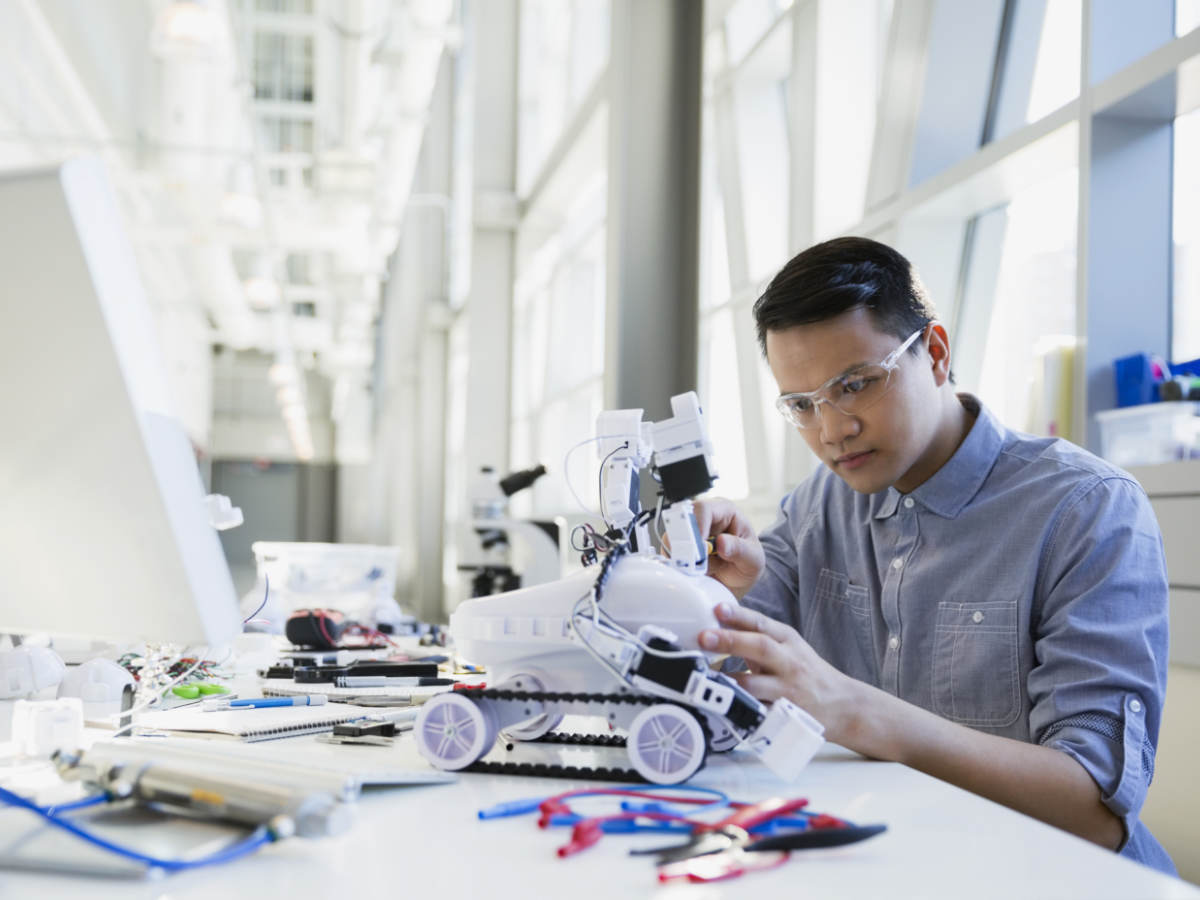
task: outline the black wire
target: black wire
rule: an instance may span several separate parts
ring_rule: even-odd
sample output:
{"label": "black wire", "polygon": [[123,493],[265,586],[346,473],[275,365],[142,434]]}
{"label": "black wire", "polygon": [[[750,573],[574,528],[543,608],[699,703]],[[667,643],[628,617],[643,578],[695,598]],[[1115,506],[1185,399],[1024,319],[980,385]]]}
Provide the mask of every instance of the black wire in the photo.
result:
{"label": "black wire", "polygon": [[598,497],[600,505],[600,511],[601,517],[607,527],[609,523],[604,513],[604,503],[603,478],[604,466],[611,457],[621,450],[629,448],[629,441],[626,440],[603,458],[599,468],[598,479]]}
{"label": "black wire", "polygon": [[264,573],[265,588],[263,600],[259,607],[248,617],[243,621],[243,625],[247,624],[257,616],[260,611],[264,608],[267,603],[269,595],[269,575]]}

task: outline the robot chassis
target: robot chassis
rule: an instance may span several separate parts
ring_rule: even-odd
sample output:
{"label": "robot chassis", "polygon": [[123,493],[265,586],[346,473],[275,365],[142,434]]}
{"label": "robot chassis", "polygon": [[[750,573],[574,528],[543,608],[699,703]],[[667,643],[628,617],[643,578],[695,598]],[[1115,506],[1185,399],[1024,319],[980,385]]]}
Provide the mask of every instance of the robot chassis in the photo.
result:
{"label": "robot chassis", "polygon": [[[717,603],[737,603],[729,590],[707,576],[707,546],[699,534],[691,498],[709,488],[715,478],[702,412],[694,391],[671,398],[673,418],[657,423],[642,423],[642,409],[603,412],[598,421],[601,462],[601,501],[609,533],[596,538],[591,551],[606,550],[601,561],[558,581],[464,602],[451,617],[450,631],[463,658],[489,667],[494,688],[438,694],[424,705],[413,727],[419,750],[435,767],[454,771],[477,765],[493,746],[501,729],[509,740],[528,741],[546,737],[569,714],[599,717],[627,733],[626,750],[636,775],[656,784],[685,782],[703,766],[708,752],[724,752],[743,743],[780,777],[793,781],[823,743],[821,724],[785,698],[765,706],[724,673],[710,668],[712,658],[695,643],[700,630],[719,627],[713,611]],[[638,471],[649,463],[662,484],[658,511],[640,511]],[[657,554],[649,539],[649,521],[656,518],[666,527],[671,556]]]}

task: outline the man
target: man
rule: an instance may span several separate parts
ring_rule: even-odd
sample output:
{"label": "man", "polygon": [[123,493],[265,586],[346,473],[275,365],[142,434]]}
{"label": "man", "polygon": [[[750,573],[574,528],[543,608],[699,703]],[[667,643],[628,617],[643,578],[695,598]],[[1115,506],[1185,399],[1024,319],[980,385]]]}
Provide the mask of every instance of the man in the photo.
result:
{"label": "man", "polygon": [[827,738],[870,757],[901,762],[1172,874],[1173,862],[1137,818],[1153,771],[1167,664],[1167,588],[1161,536],[1147,499],[1133,478],[1066,441],[1022,435],[1001,425],[977,399],[953,390],[949,340],[907,259],[885,245],[864,238],[840,238],[803,251],[779,272],[753,307],[760,343],[781,393],[776,404],[825,465],[780,502],[780,519],[759,537],[728,500],[698,504],[701,531],[716,537],[710,572],[744,602],[740,608],[717,611],[723,628],[701,633],[701,646],[743,658],[750,669],[736,676],[751,693],[767,701],[785,695],[825,724]]}

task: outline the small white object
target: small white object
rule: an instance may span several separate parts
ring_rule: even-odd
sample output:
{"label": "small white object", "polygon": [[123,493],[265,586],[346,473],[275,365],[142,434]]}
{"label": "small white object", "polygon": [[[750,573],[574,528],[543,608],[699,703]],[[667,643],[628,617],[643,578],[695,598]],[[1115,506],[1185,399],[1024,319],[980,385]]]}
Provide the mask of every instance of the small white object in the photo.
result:
{"label": "small white object", "polygon": [[978,610],[973,613],[972,617],[972,621],[978,624],[984,620],[984,614]]}
{"label": "small white object", "polygon": [[749,746],[770,770],[786,781],[795,781],[823,744],[824,727],[808,713],[785,698],[779,698],[772,704],[765,720],[748,740]]}
{"label": "small white object", "polygon": [[245,521],[241,509],[233,506],[229,497],[218,494],[210,494],[205,497],[206,506],[210,522],[216,530],[225,530],[239,526]]}
{"label": "small white object", "polygon": [[99,721],[122,712],[125,693],[131,694],[135,688],[135,680],[127,670],[113,660],[102,658],[95,658],[69,669],[59,686],[58,695],[60,699],[73,697],[81,699],[84,720]]}
{"label": "small white object", "polygon": [[41,691],[58,685],[63,679],[66,669],[65,665],[56,652],[48,648],[23,645],[0,653],[0,699],[25,698],[31,697]]}
{"label": "small white object", "polygon": [[250,673],[273,664],[279,659],[279,650],[276,639],[272,634],[259,632],[247,632],[236,635],[232,643],[234,670],[240,673]]}
{"label": "small white object", "polygon": [[1140,712],[1142,708],[1142,705],[1138,699],[1132,699],[1129,704],[1130,709],[1134,712]]}
{"label": "small white object", "polygon": [[12,739],[19,753],[29,757],[47,757],[60,747],[73,750],[81,747],[83,731],[83,714],[82,703],[78,697],[68,697],[55,700],[39,701],[18,700],[14,707],[12,721]]}
{"label": "small white object", "polygon": [[894,650],[898,648],[900,642],[898,637],[894,635],[889,637],[888,644],[889,648]]}
{"label": "small white object", "polygon": [[898,570],[902,568],[903,564],[903,559],[898,557],[893,560],[892,565],[893,569]]}
{"label": "small white object", "polygon": [[904,507],[911,509],[914,505],[914,500],[911,498],[905,498],[904,503]]}
{"label": "small white object", "polygon": [[707,570],[707,547],[699,532],[694,512],[694,506],[692,500],[683,500],[673,504],[663,512],[662,517],[670,545],[670,561],[672,566],[688,574],[695,575],[703,575]]}

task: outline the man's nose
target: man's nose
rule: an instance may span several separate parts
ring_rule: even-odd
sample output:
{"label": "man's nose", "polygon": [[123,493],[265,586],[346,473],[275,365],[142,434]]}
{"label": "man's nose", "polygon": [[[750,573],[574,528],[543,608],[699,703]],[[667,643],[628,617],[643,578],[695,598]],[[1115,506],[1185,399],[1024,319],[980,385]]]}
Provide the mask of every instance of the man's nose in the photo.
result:
{"label": "man's nose", "polygon": [[839,444],[846,438],[856,435],[861,429],[861,424],[855,416],[846,413],[827,401],[817,403],[817,412],[820,422],[820,433],[822,441],[827,444]]}

